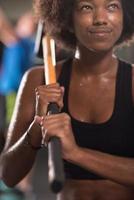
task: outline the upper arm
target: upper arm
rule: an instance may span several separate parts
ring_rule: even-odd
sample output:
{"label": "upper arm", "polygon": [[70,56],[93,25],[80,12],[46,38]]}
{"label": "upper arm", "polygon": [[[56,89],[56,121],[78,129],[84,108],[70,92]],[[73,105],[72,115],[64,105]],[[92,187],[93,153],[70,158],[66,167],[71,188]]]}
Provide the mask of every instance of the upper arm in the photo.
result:
{"label": "upper arm", "polygon": [[[35,105],[36,101],[35,96],[35,88],[40,85],[44,84],[44,72],[42,67],[34,67],[34,68],[29,70],[25,73],[23,77],[18,91],[14,109],[10,124],[8,129],[5,148],[6,149],[13,145],[25,132],[28,128],[31,122],[33,121],[35,113]],[[56,67],[56,73],[58,79],[62,66],[62,63],[58,63]]]}
{"label": "upper arm", "polygon": [[134,63],[132,66],[132,92],[133,104],[134,106]]}
{"label": "upper arm", "polygon": [[28,128],[30,124],[33,120],[34,119],[35,107],[35,88],[40,85],[42,84],[42,69],[38,68],[34,68],[26,72],[23,77],[18,91],[14,109],[12,117],[8,130],[7,135],[5,148],[8,148],[16,142],[25,132]]}

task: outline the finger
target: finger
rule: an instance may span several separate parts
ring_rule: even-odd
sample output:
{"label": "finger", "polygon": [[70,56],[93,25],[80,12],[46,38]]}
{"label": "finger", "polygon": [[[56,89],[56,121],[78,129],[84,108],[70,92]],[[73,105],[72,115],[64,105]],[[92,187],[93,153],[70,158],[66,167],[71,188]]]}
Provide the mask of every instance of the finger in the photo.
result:
{"label": "finger", "polygon": [[62,99],[62,95],[61,91],[59,92],[55,92],[54,94],[54,91],[39,91],[41,92],[36,92],[36,97],[37,95],[38,100],[45,101],[46,100],[48,102],[55,102],[60,103],[61,99]]}
{"label": "finger", "polygon": [[58,83],[54,84],[44,85],[38,86],[35,90],[35,92],[42,90],[49,90],[60,91],[61,89]]}
{"label": "finger", "polygon": [[44,119],[45,120],[58,119],[62,121],[66,120],[71,121],[71,119],[69,115],[65,113],[57,113],[59,114],[46,115]]}
{"label": "finger", "polygon": [[36,121],[40,126],[42,122],[43,122],[44,118],[37,115],[35,115],[34,119],[35,123]]}
{"label": "finger", "polygon": [[56,88],[60,87],[60,85],[57,81],[56,83],[52,83],[44,86],[48,87],[46,88],[51,88],[55,87]]}
{"label": "finger", "polygon": [[70,120],[66,119],[61,120],[61,117],[54,117],[50,118],[52,117],[49,118],[45,117],[43,121],[43,124],[41,124],[45,127],[44,128],[48,130],[48,132],[52,130],[56,131],[55,132],[60,129],[61,130],[59,131],[64,130],[66,131],[70,129],[71,125]]}
{"label": "finger", "polygon": [[56,136],[57,137],[61,138],[62,134],[60,132],[62,131],[60,131],[62,127],[57,126],[56,124],[54,125],[52,125],[52,124],[48,126],[48,130],[47,128],[43,129],[42,130],[42,135],[43,133],[42,137],[43,143],[46,147],[51,138],[52,137]]}
{"label": "finger", "polygon": [[61,88],[61,93],[63,97],[64,95],[65,89],[62,85],[60,88]]}
{"label": "finger", "polygon": [[36,90],[36,95],[46,95],[44,96],[55,94],[53,95],[58,95],[62,96],[62,90],[60,89],[50,89],[52,90],[48,89],[43,89],[39,90]]}
{"label": "finger", "polygon": [[59,99],[58,104],[61,112],[61,108],[62,109],[64,105],[63,101],[64,93],[65,90],[64,87],[61,87],[61,95]]}

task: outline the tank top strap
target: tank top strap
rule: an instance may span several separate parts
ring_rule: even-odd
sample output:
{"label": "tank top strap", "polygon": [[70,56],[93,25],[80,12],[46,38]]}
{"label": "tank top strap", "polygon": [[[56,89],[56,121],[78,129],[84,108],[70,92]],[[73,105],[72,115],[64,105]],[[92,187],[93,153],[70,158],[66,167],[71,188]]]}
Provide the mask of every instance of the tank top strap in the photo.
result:
{"label": "tank top strap", "polygon": [[58,79],[58,83],[62,86],[64,86],[65,90],[64,97],[63,102],[64,100],[64,107],[62,111],[63,112],[69,113],[68,112],[68,95],[70,82],[70,78],[72,70],[72,66],[73,58],[70,58],[64,62],[62,68],[61,72]]}
{"label": "tank top strap", "polygon": [[132,93],[132,68],[131,64],[129,64],[123,61],[119,60],[119,67],[117,75],[116,86],[116,107],[117,111],[121,109],[123,112],[134,109],[133,108]]}

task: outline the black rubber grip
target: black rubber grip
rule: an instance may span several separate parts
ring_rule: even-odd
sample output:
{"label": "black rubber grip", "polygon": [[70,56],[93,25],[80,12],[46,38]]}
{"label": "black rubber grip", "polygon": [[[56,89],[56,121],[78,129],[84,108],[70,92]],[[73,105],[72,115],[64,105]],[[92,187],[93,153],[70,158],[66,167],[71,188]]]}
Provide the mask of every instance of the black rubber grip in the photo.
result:
{"label": "black rubber grip", "polygon": [[[53,193],[59,193],[63,188],[65,180],[64,171],[63,163],[62,159],[61,150],[61,143],[58,137],[52,137],[49,142],[48,145],[48,164],[49,170],[48,175],[50,187]],[[59,108],[56,103],[50,103],[48,107],[48,114],[55,114],[59,113]]]}

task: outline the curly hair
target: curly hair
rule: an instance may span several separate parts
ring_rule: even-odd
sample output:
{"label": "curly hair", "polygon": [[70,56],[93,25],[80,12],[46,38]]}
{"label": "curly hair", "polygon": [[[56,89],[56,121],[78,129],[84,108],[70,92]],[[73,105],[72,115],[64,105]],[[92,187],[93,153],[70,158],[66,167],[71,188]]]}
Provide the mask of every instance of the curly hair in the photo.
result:
{"label": "curly hair", "polygon": [[[47,32],[57,40],[61,41],[65,46],[69,48],[74,50],[76,48],[77,40],[73,31],[73,25],[72,18],[75,0],[34,0],[34,8],[36,16],[44,22],[45,26],[45,31]],[[134,5],[133,0],[122,0],[123,12],[124,12],[123,31],[121,36],[117,42],[117,44],[120,44],[131,39],[133,35],[134,31]]]}

